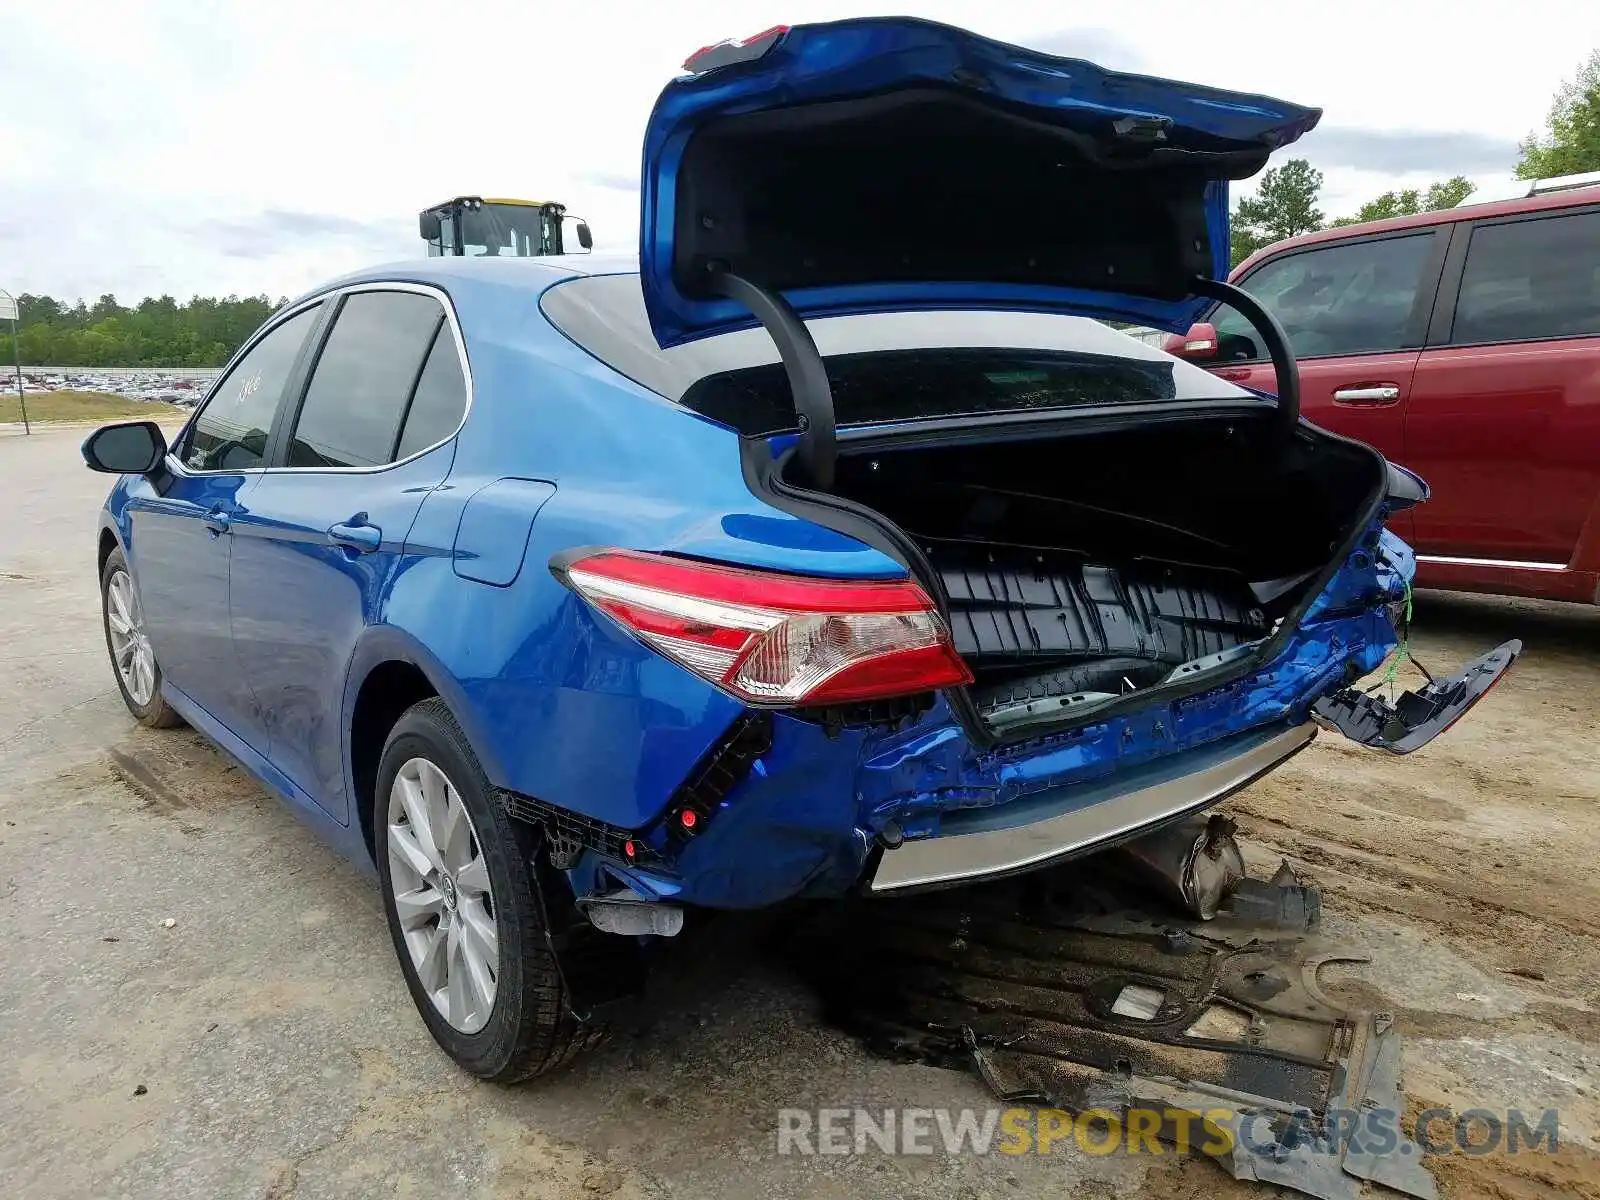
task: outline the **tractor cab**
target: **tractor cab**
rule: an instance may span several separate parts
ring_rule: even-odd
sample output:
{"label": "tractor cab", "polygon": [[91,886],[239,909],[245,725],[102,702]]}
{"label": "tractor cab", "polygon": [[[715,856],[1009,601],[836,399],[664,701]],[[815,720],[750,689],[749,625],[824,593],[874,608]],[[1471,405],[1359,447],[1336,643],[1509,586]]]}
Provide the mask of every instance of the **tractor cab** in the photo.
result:
{"label": "tractor cab", "polygon": [[584,252],[593,248],[589,226],[582,219],[568,216],[564,204],[512,199],[486,199],[479,197],[458,197],[421,211],[419,215],[419,232],[428,245],[429,256],[494,256],[523,257],[568,254],[565,223],[572,220],[575,240]]}

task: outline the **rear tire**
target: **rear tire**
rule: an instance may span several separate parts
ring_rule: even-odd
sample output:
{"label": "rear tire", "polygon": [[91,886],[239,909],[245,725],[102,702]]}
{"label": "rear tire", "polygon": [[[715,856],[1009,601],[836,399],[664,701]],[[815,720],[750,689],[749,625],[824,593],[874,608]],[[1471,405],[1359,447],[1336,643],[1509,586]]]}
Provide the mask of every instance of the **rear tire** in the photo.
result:
{"label": "rear tire", "polygon": [[[514,1083],[555,1069],[603,1039],[603,1029],[575,1020],[558,965],[546,942],[543,912],[524,842],[528,836],[505,815],[484,772],[445,703],[435,697],[409,708],[390,732],[380,763],[372,806],[375,849],[386,918],[405,981],[422,1019],[441,1048],[465,1071],[493,1082]],[[458,1003],[449,979],[458,970],[457,981],[467,998]],[[482,931],[485,914],[493,930],[492,944]],[[444,955],[443,971],[430,952]],[[455,806],[466,811],[463,826]]]}
{"label": "rear tire", "polygon": [[163,677],[145,634],[141,603],[123,551],[119,548],[111,552],[102,568],[100,582],[103,630],[114,677],[126,707],[140,724],[153,728],[172,728],[183,723],[182,717],[166,702],[161,690]]}

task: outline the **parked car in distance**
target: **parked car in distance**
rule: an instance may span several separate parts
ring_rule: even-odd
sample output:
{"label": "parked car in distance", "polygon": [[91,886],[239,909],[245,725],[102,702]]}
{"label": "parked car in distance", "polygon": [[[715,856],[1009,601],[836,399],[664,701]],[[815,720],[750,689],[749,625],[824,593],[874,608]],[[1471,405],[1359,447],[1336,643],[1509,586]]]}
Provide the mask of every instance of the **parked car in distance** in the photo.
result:
{"label": "parked car in distance", "polygon": [[[647,127],[639,259],[438,257],[358,272],[291,302],[245,345],[170,447],[152,422],[107,426],[83,444],[89,466],[119,475],[100,520],[97,549],[108,653],[128,709],[148,726],[186,720],[231,753],[355,859],[375,870],[404,981],[433,1037],[468,1072],[508,1082],[549,1070],[598,1038],[603,1002],[636,988],[643,937],[677,934],[686,911],[959,885],[1055,864],[1203,810],[1285,761],[1327,727],[1379,752],[1407,754],[1450,726],[1501,678],[1521,650],[1515,641],[1397,701],[1357,689],[1404,635],[1412,556],[1383,520],[1422,498],[1422,483],[1369,447],[1300,422],[1291,384],[1277,400],[1242,389],[1079,314],[1187,328],[1227,270],[1222,180],[1258,170],[1318,114],[1284,101],[1101,71],[906,17],[796,27],[709,49],[663,91]],[[951,212],[1006,212],[967,236],[950,256]]]}
{"label": "parked car in distance", "polygon": [[[1272,310],[1287,332],[1298,360],[1303,414],[1324,428],[1366,441],[1428,481],[1429,502],[1395,515],[1390,526],[1417,551],[1419,586],[1600,603],[1600,173],[1524,183],[1515,197],[1478,202],[1472,197],[1452,209],[1327,230],[1270,245],[1240,264],[1229,278]],[[1170,337],[1165,348],[1243,386],[1274,392],[1276,375],[1257,336],[1237,312],[1216,304],[1187,335]]]}

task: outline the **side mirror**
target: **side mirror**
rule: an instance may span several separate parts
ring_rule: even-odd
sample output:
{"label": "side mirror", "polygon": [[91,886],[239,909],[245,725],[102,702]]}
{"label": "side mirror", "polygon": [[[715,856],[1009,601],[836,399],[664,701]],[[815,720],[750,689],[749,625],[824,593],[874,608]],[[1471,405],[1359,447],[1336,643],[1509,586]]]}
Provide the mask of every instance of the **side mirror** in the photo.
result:
{"label": "side mirror", "polygon": [[1215,326],[1206,322],[1195,323],[1184,335],[1169,335],[1162,345],[1166,353],[1191,361],[1207,361],[1215,359],[1218,353],[1218,341]]}
{"label": "side mirror", "polygon": [[161,465],[168,449],[164,434],[154,421],[138,421],[104,426],[93,433],[82,443],[81,452],[86,463],[92,470],[121,475],[144,475],[152,473]]}
{"label": "side mirror", "polygon": [[580,246],[586,250],[591,250],[593,246],[593,238],[589,227],[586,222],[579,220],[576,226],[576,236]]}
{"label": "side mirror", "polygon": [[440,237],[441,225],[440,215],[436,212],[424,212],[419,215],[419,232],[423,240],[430,241],[436,240]]}

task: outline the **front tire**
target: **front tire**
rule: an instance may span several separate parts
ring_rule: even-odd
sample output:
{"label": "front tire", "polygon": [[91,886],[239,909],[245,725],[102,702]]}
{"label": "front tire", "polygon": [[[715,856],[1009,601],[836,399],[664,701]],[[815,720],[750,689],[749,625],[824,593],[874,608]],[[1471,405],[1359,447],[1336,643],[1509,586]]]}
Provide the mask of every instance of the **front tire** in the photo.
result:
{"label": "front tire", "polygon": [[139,723],[151,728],[172,728],[182,723],[182,717],[168,705],[161,692],[162,673],[155,659],[145,630],[141,603],[123,551],[119,547],[109,554],[101,572],[102,615],[105,638],[114,676],[126,707]]}
{"label": "front tire", "polygon": [[391,731],[380,763],[373,802],[376,856],[386,917],[405,981],[423,1021],[442,1049],[466,1072],[495,1082],[514,1083],[552,1070],[601,1040],[602,1031],[573,1018],[560,971],[547,943],[537,884],[517,829],[495,800],[493,789],[448,708],[436,697],[409,708]]}

